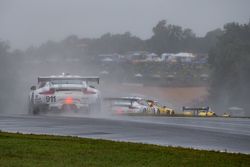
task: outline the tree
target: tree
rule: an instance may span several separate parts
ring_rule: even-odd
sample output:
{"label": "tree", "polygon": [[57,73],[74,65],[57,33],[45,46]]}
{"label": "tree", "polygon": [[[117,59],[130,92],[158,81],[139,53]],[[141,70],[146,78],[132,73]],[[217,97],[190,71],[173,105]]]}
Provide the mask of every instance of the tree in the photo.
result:
{"label": "tree", "polygon": [[153,29],[153,35],[150,39],[146,41],[147,45],[147,46],[151,52],[154,52],[158,54],[161,54],[165,52],[172,52],[174,53],[177,52],[194,50],[192,44],[196,37],[195,36],[191,29],[184,29],[183,31],[182,27],[175,25],[167,24],[166,20],[162,20],[158,22],[158,23]]}
{"label": "tree", "polygon": [[239,106],[245,108],[249,108],[250,106],[249,100],[250,88],[250,29],[250,25],[248,24],[239,25],[238,23],[229,23],[224,26],[223,34],[219,37],[218,42],[214,48],[210,51],[209,56],[209,63],[211,67],[212,71],[212,77],[210,93],[210,100],[215,103],[222,108],[233,106]]}
{"label": "tree", "polygon": [[132,36],[130,32],[126,32],[123,34],[113,34],[107,33],[103,35],[99,38],[98,39],[94,39],[91,41],[90,42],[88,46],[88,50],[89,54],[96,54],[94,55],[101,54],[107,54],[118,53],[120,54],[125,53],[129,51],[133,51],[142,50],[143,48],[144,43],[143,42],[140,38],[133,36]]}
{"label": "tree", "polygon": [[[0,105],[2,106],[2,111],[3,110],[5,109],[3,107],[5,106],[4,104],[6,103],[6,95],[8,94],[7,90],[11,89],[9,85],[8,80],[10,76],[9,73],[11,69],[9,67],[9,58],[10,54],[9,51],[10,47],[8,43],[4,41],[0,41],[0,91],[2,95],[1,97],[0,95]],[[5,96],[3,96],[4,94]]]}
{"label": "tree", "polygon": [[[0,73],[2,77],[5,72],[6,74],[6,69],[8,66],[8,57],[10,54],[9,50],[10,48],[9,44],[8,43],[4,41],[0,41]],[[1,76],[0,79],[2,78]]]}

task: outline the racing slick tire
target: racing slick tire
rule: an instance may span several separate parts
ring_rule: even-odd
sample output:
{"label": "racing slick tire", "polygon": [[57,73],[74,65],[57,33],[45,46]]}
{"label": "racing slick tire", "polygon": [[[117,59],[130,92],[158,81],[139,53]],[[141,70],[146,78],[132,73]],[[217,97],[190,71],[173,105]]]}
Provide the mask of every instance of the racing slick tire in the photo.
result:
{"label": "racing slick tire", "polygon": [[28,114],[31,115],[38,115],[39,113],[39,109],[37,106],[36,108],[33,102],[33,97],[32,99],[28,99]]}
{"label": "racing slick tire", "polygon": [[36,105],[30,104],[29,107],[29,114],[32,115],[39,115],[41,113],[47,113],[48,109],[48,106],[46,105],[34,106]]}
{"label": "racing slick tire", "polygon": [[174,116],[175,114],[175,112],[174,111],[170,111],[170,116]]}
{"label": "racing slick tire", "polygon": [[31,103],[29,106],[29,114],[32,115],[38,115],[40,111],[39,107],[34,107]]}
{"label": "racing slick tire", "polygon": [[154,108],[152,109],[153,115],[157,115],[157,110]]}
{"label": "racing slick tire", "polygon": [[39,107],[35,107],[33,110],[32,114],[34,115],[38,115],[40,112],[40,108]]}
{"label": "racing slick tire", "polygon": [[160,110],[158,108],[156,114],[159,115],[160,115]]}

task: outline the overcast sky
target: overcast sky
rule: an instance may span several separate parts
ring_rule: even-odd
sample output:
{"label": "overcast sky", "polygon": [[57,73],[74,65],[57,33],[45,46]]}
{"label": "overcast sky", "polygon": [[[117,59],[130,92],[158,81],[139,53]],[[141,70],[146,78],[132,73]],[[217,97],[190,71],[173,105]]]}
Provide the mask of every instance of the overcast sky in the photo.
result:
{"label": "overcast sky", "polygon": [[247,23],[250,18],[250,0],[0,0],[0,40],[8,40],[13,48],[19,48],[24,49],[31,45],[38,46],[42,43],[51,40],[59,41],[68,36],[74,34],[80,37],[98,37],[107,32],[116,33],[123,33],[129,30],[132,34],[144,39],[149,38],[152,34],[152,27],[156,25],[159,20],[166,19],[168,23],[179,25],[185,28],[190,28],[199,36],[204,36],[209,31],[218,28],[222,28],[225,23],[232,22]]}

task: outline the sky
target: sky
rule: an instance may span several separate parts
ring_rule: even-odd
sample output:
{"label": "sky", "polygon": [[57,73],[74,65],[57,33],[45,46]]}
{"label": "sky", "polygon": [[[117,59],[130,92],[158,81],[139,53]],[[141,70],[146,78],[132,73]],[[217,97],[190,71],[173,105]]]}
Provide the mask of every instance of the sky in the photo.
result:
{"label": "sky", "polygon": [[161,20],[165,19],[170,24],[180,25],[184,28],[191,28],[197,36],[204,36],[207,32],[218,28],[222,28],[225,23],[233,22],[244,23],[248,23],[250,18],[250,0],[0,0],[0,40],[8,41],[13,49],[25,49],[32,45],[37,46],[49,40],[59,41],[70,35],[76,35],[81,38],[85,37],[96,38],[108,32],[115,33],[123,33],[129,31],[134,35],[144,39],[149,39],[152,35],[152,28]]}

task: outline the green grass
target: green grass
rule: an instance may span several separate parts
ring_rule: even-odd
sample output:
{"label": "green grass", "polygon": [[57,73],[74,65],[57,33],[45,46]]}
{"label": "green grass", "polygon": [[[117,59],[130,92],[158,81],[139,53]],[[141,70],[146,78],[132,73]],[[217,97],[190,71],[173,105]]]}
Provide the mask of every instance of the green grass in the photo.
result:
{"label": "green grass", "polygon": [[232,167],[238,166],[241,167],[250,167],[250,155],[225,153],[221,153],[212,151],[202,151],[171,147],[166,147],[151,145],[120,142],[115,142],[103,140],[85,139],[73,137],[64,137],[41,135],[30,135],[16,134],[1,132],[0,135],[0,166],[3,167],[16,166],[20,167],[49,166],[56,166],[60,167],[65,166],[69,167],[72,166],[104,166],[108,167],[115,166],[127,166],[142,167],[140,166],[173,167],[178,166],[185,167],[203,166],[221,167],[219,166]]}

